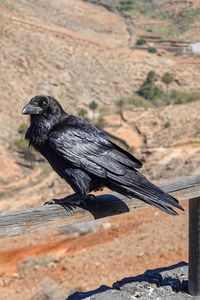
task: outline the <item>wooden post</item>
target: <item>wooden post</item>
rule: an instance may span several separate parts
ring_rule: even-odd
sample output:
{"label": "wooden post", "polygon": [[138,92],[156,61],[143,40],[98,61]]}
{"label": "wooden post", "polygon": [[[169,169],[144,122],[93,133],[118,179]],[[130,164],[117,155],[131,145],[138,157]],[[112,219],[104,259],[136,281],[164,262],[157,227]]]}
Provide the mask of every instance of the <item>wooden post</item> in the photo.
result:
{"label": "wooden post", "polygon": [[200,296],[200,196],[199,198],[191,199],[189,201],[189,272],[188,279],[189,277],[188,287],[189,293],[193,296]]}

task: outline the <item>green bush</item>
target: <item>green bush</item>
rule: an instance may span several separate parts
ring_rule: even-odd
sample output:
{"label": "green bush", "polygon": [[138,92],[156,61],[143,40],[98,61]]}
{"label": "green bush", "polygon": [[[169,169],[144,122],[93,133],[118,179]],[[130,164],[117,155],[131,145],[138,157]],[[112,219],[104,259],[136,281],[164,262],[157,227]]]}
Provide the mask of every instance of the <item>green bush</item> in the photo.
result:
{"label": "green bush", "polygon": [[178,27],[180,31],[180,32],[184,32],[188,30],[192,25],[199,21],[200,12],[200,8],[199,7],[197,8],[191,7],[187,7],[186,9],[182,11],[176,16],[175,21],[176,22]]}
{"label": "green bush", "polygon": [[17,138],[16,140],[15,138],[14,144],[18,150],[23,150],[27,148],[28,148],[28,144],[27,140],[26,140],[23,138]]}
{"label": "green bush", "polygon": [[153,82],[156,81],[156,72],[154,71],[150,71],[149,73],[148,71],[147,78],[146,80],[149,82]]}
{"label": "green bush", "polygon": [[148,108],[154,106],[151,104],[153,103],[149,101],[138,95],[134,93],[127,98],[127,102],[131,105],[133,105],[135,107],[141,107]]}
{"label": "green bush", "polygon": [[148,50],[149,53],[156,53],[157,51],[158,50],[154,47],[149,47]]}
{"label": "green bush", "polygon": [[93,102],[92,100],[89,104],[89,108],[93,113],[93,123],[95,120],[95,114],[98,107],[98,103],[97,102],[93,100]]}
{"label": "green bush", "polygon": [[162,77],[161,79],[163,83],[165,83],[167,87],[174,81],[174,78],[172,74],[168,72],[166,72]]}
{"label": "green bush", "polygon": [[198,137],[200,136],[200,127],[197,127],[196,131],[195,136]]}
{"label": "green bush", "polygon": [[141,46],[145,44],[146,44],[147,41],[143,38],[141,38],[137,40],[136,43],[137,46]]}
{"label": "green bush", "polygon": [[176,39],[179,35],[180,31],[177,24],[170,23],[168,24],[164,24],[161,26],[157,24],[147,24],[143,26],[143,30],[145,30],[147,32],[152,32],[153,35],[158,35],[162,37],[164,39]]}
{"label": "green bush", "polygon": [[200,8],[196,8],[190,7],[191,8],[187,8],[182,12],[182,16],[185,17],[193,17],[200,16]]}
{"label": "green bush", "polygon": [[133,4],[131,0],[128,0],[124,1],[120,1],[118,8],[120,11],[129,11],[133,9]]}
{"label": "green bush", "polygon": [[182,104],[195,101],[200,99],[200,95],[197,93],[189,93],[184,91],[172,90],[170,94],[169,93],[169,98],[170,104]]}
{"label": "green bush", "polygon": [[53,263],[57,263],[59,261],[55,258],[51,257],[46,257],[40,256],[38,257],[28,257],[23,261],[19,264],[18,264],[17,268],[18,272],[22,273],[28,269],[32,269],[37,266],[38,267],[44,267],[48,266],[48,265]]}
{"label": "green bush", "polygon": [[27,130],[28,127],[27,124],[23,123],[18,127],[18,133],[23,134],[24,135]]}
{"label": "green bush", "polygon": [[137,92],[138,95],[145,98],[146,99],[151,101],[156,99],[161,98],[163,92],[161,90],[155,83],[156,79],[156,74],[154,71],[150,71],[147,75],[146,79],[144,81]]}
{"label": "green bush", "polygon": [[132,10],[131,12],[134,18],[139,17],[143,16],[141,17],[154,18],[159,18],[160,20],[160,16],[162,15],[162,12],[161,11],[156,9],[156,5],[153,2],[155,1],[137,0],[132,0]]}
{"label": "green bush", "polygon": [[166,129],[170,127],[171,127],[171,122],[169,120],[165,122],[163,126],[165,129]]}

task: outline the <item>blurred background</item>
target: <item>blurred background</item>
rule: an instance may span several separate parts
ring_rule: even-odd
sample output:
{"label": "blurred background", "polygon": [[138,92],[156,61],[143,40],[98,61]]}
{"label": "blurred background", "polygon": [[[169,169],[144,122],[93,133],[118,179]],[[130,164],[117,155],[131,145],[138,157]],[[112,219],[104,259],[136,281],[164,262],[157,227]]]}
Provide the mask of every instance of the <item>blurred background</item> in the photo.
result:
{"label": "blurred background", "polygon": [[[41,156],[30,149],[23,138],[28,125],[28,118],[21,115],[22,108],[32,97],[38,94],[50,95],[58,99],[68,113],[76,114],[88,120],[104,130],[115,142],[129,151],[144,163],[142,173],[156,183],[168,181],[188,175],[200,174],[200,34],[200,4],[198,0],[148,0],[53,0],[49,1],[37,0],[0,0],[0,199],[0,211],[21,210],[28,208],[42,206],[45,201],[71,193],[71,189],[50,168]],[[167,215],[154,208],[150,208],[90,223],[68,227],[59,231],[51,231],[2,240],[0,242],[0,292],[2,299],[17,300],[64,299],[75,291],[87,291],[97,288],[102,284],[110,286],[117,280],[142,273],[147,269],[169,265],[183,260],[187,261],[187,203],[183,202],[186,212],[175,218]]]}

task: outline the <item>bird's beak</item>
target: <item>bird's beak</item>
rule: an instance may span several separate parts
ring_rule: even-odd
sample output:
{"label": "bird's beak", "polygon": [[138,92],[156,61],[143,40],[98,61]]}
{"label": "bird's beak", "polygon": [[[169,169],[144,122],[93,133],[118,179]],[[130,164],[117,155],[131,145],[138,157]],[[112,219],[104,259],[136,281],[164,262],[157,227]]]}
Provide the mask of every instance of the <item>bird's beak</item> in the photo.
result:
{"label": "bird's beak", "polygon": [[22,114],[31,115],[37,114],[41,114],[43,110],[41,107],[32,105],[32,104],[28,103],[24,108],[23,107]]}

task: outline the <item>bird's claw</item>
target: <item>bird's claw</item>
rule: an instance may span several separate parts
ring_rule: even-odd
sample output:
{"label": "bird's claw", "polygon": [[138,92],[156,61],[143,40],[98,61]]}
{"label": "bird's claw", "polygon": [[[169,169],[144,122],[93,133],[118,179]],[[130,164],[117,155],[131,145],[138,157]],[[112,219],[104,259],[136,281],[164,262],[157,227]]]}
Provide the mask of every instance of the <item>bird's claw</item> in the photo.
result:
{"label": "bird's claw", "polygon": [[91,200],[96,198],[96,196],[92,194],[88,194],[86,198],[80,198],[76,199],[76,197],[74,197],[74,195],[66,197],[67,198],[57,199],[53,199],[44,203],[44,205],[59,205],[63,206],[66,210],[70,212],[71,214],[76,210],[77,206],[79,206],[83,208],[87,206],[87,200]]}
{"label": "bird's claw", "polygon": [[77,203],[75,203],[77,202],[73,203],[68,200],[68,201],[65,198],[61,199],[53,199],[44,203],[44,205],[57,205],[55,204],[63,206],[70,214],[74,214],[73,213],[76,209],[76,207]]}
{"label": "bird's claw", "polygon": [[44,203],[44,206],[48,205],[52,205],[56,204],[55,200],[51,199],[53,200],[47,201]]}

